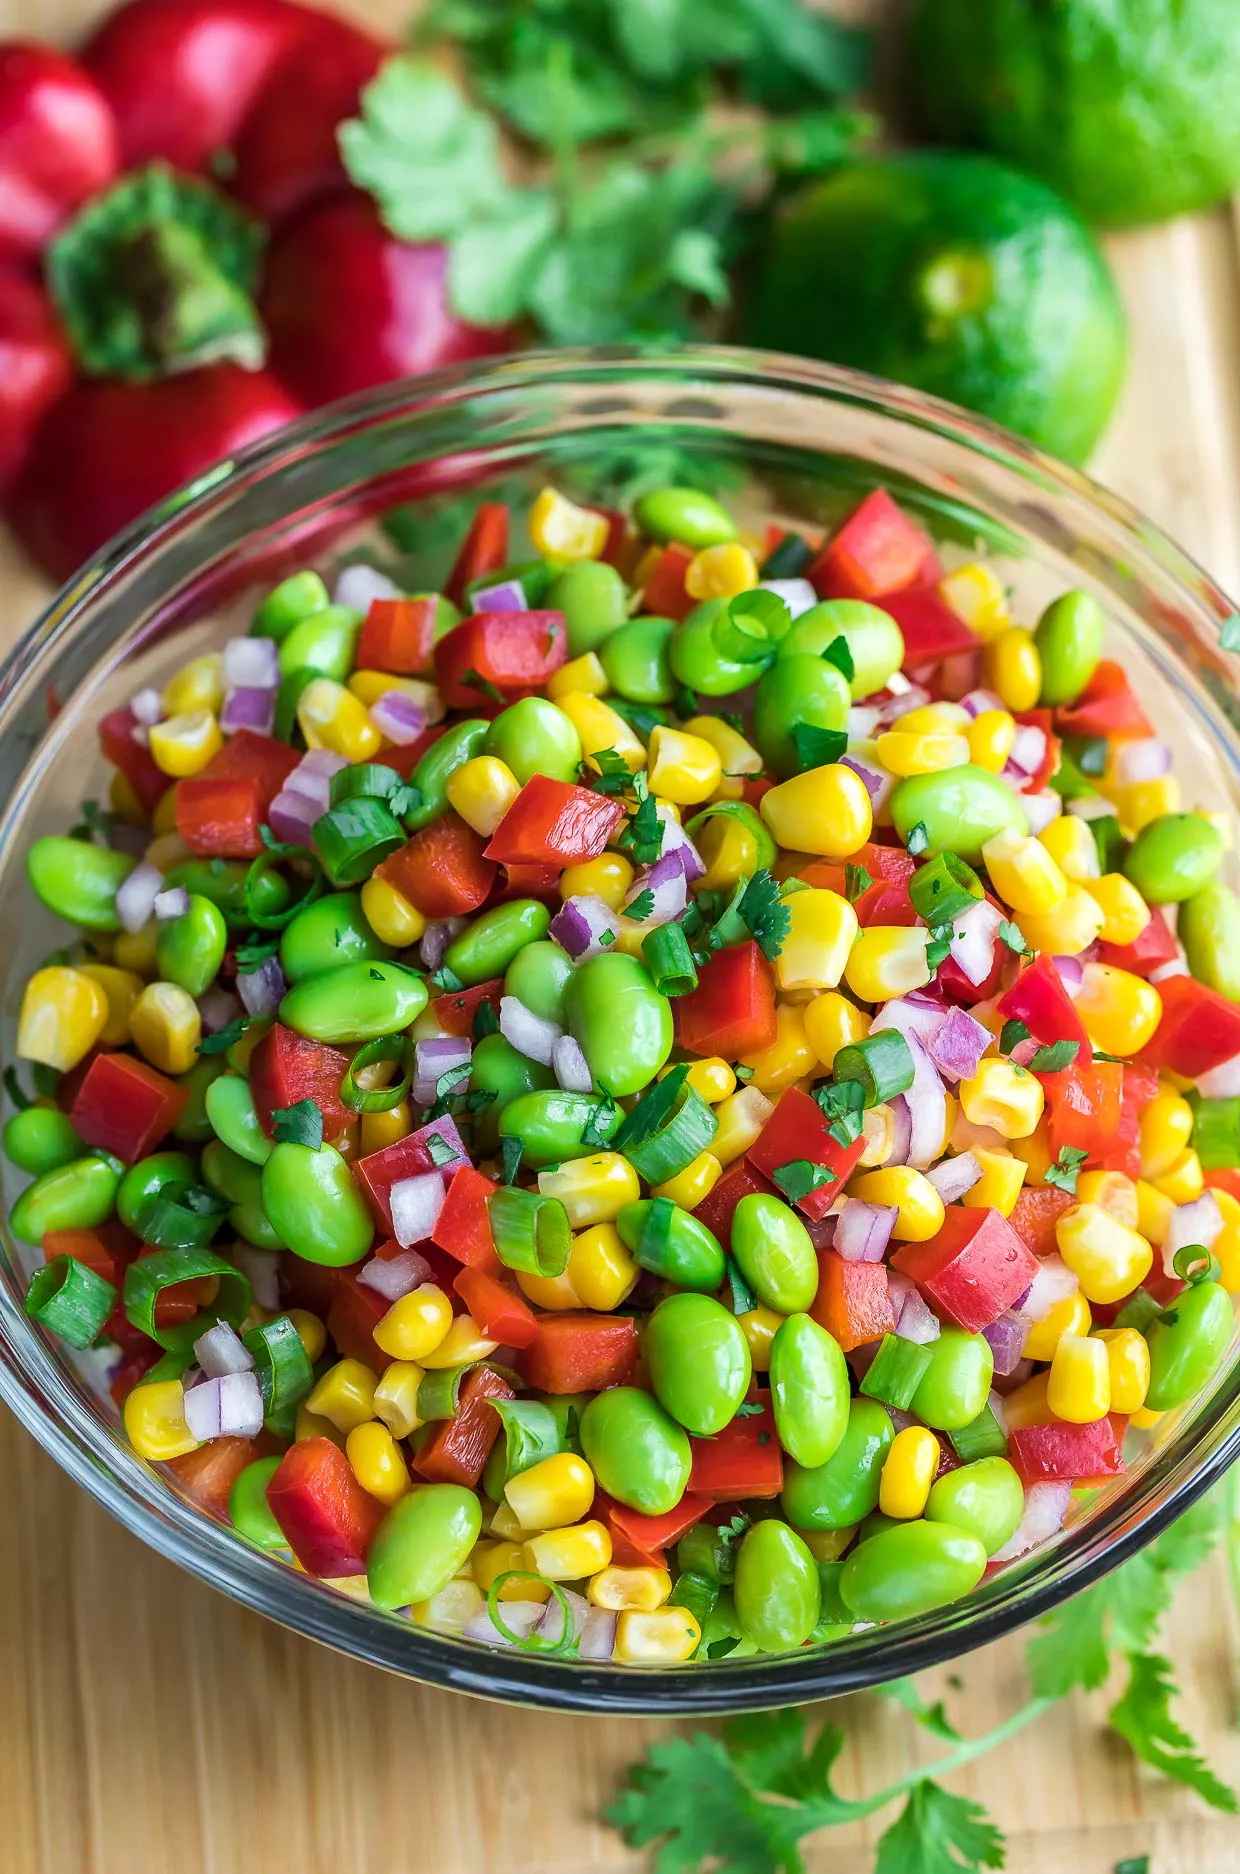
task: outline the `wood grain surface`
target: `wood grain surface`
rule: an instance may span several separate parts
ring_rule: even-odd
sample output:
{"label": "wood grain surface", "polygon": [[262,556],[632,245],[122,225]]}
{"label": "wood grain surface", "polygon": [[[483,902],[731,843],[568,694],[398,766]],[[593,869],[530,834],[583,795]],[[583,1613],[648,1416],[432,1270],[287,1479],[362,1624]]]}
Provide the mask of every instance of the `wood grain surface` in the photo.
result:
{"label": "wood grain surface", "polygon": [[[623,1768],[664,1728],[658,1721],[567,1718],[522,1712],[416,1687],[339,1658],[240,1609],[147,1551],[75,1488],[6,1414],[0,1413],[0,1474],[7,1509],[0,1519],[0,1874],[615,1874],[643,1866],[596,1817]],[[1133,328],[1133,365],[1123,407],[1094,466],[1098,477],[1139,504],[1235,593],[1240,593],[1240,221],[1225,211],[1110,242]],[[1240,1869],[1240,1824],[1211,1814],[1190,1794],[1143,1771],[1101,1723],[1106,1694],[1070,1701],[954,1783],[985,1801],[1008,1833],[1011,1874],[1107,1874],[1121,1857],[1150,1852],[1153,1874],[1233,1874]],[[1186,1689],[1183,1716],[1222,1776],[1240,1784],[1240,1647],[1221,1563],[1211,1565],[1183,1591],[1166,1637]],[[888,1781],[933,1744],[886,1702],[858,1696],[834,1708],[852,1738],[841,1778],[849,1794]],[[1025,1697],[1020,1636],[958,1661],[959,1690],[933,1674],[965,1730],[988,1728]],[[0,32],[71,42],[98,9],[90,0],[0,0]],[[31,621],[44,589],[13,547],[0,543],[0,640],[4,648]],[[813,1869],[867,1874],[883,1819],[833,1834],[808,1856]],[[366,0],[358,16],[392,30],[408,10],[396,0]]]}

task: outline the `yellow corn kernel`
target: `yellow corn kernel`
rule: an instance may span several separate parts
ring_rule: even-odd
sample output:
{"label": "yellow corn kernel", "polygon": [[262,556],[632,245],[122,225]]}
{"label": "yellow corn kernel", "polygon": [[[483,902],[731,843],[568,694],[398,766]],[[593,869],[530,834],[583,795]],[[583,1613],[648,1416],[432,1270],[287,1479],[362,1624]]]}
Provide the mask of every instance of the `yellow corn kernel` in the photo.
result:
{"label": "yellow corn kernel", "polygon": [[605,695],[611,686],[601,661],[594,651],[589,651],[568,662],[548,677],[545,684],[546,695],[555,701],[561,695],[577,692],[595,696]]}
{"label": "yellow corn kernel", "polygon": [[880,1475],[879,1508],[884,1515],[903,1520],[914,1519],[922,1515],[940,1460],[940,1444],[932,1432],[919,1425],[910,1425],[897,1432],[886,1454]]}
{"label": "yellow corn kernel", "polygon": [[722,777],[717,790],[717,798],[741,798],[743,794],[743,775],[760,775],[765,767],[761,754],[743,735],[717,715],[701,715],[689,719],[684,725],[685,731],[709,743],[720,757]]}
{"label": "yellow corn kernel", "polygon": [[505,1541],[511,1540],[520,1546],[520,1560],[514,1565],[523,1569],[527,1567],[523,1545],[524,1534],[512,1508],[505,1502],[501,1502],[491,1514],[488,1527],[488,1533]]}
{"label": "yellow corn kernel", "polygon": [[[719,1056],[702,1058],[689,1064],[686,1080],[689,1087],[708,1105],[716,1105],[736,1090],[736,1077],[730,1065]],[[657,1076],[661,1079],[677,1069],[670,1063]]]}
{"label": "yellow corn kernel", "polygon": [[1213,1194],[1223,1218],[1223,1226],[1210,1249],[1219,1264],[1219,1280],[1229,1293],[1240,1291],[1240,1203],[1226,1191],[1215,1189]]}
{"label": "yellow corn kernel", "polygon": [[149,745],[152,757],[162,772],[179,779],[198,775],[222,746],[223,739],[216,716],[207,709],[198,709],[170,718],[150,728]]}
{"label": "yellow corn kernel", "polygon": [[849,999],[839,993],[826,993],[815,998],[802,1011],[806,1034],[822,1066],[830,1070],[839,1049],[855,1043],[869,1033],[870,1018]]}
{"label": "yellow corn kernel", "polygon": [[617,1152],[601,1151],[585,1158],[567,1161],[555,1169],[541,1172],[538,1177],[539,1191],[545,1196],[557,1198],[564,1204],[570,1225],[577,1230],[596,1223],[613,1221],[624,1207],[638,1198],[640,1189],[637,1173],[625,1158]]}
{"label": "yellow corn kernel", "polygon": [[694,1210],[712,1190],[722,1174],[722,1167],[718,1159],[709,1151],[703,1151],[676,1175],[657,1186],[651,1186],[651,1197],[656,1198],[665,1197],[686,1210]]}
{"label": "yellow corn kernel", "polygon": [[967,732],[968,758],[972,763],[994,773],[1000,773],[1005,765],[1015,740],[1017,725],[1012,715],[1007,710],[984,710],[973,720]]}
{"label": "yellow corn kernel", "polygon": [[201,1038],[201,1017],[196,1004],[184,989],[163,980],[147,984],[132,1006],[130,1017],[132,1039],[137,1049],[150,1064],[163,1073],[174,1076],[187,1072],[195,1063],[197,1046]]}
{"label": "yellow corn kernel", "polygon": [[830,1562],[838,1560],[843,1556],[856,1533],[857,1525],[837,1530],[811,1531],[798,1531],[815,1560],[821,1562]]}
{"label": "yellow corn kernel", "polygon": [[550,1581],[572,1581],[592,1576],[610,1564],[612,1557],[612,1539],[605,1524],[591,1519],[572,1526],[555,1528],[533,1536],[524,1544],[527,1568]]}
{"label": "yellow corn kernel", "polygon": [[584,1459],[570,1452],[561,1452],[542,1460],[510,1478],[504,1486],[504,1495],[525,1531],[538,1531],[563,1528],[588,1516],[595,1492],[594,1474]]}
{"label": "yellow corn kernel", "polygon": [[1071,814],[1063,814],[1048,825],[1038,837],[1067,879],[1079,883],[1099,880],[1100,866],[1097,844],[1087,822]]}
{"label": "yellow corn kernel", "polygon": [[1153,1411],[1142,1406],[1130,1416],[1129,1423],[1133,1429],[1148,1429],[1154,1427],[1163,1418],[1164,1413],[1160,1411]]}
{"label": "yellow corn kernel", "polygon": [[1147,1180],[1159,1177],[1168,1172],[1191,1140],[1194,1124],[1193,1110],[1186,1099],[1172,1088],[1163,1085],[1156,1096],[1140,1114],[1139,1127],[1141,1175]]}
{"label": "yellow corn kernel", "polygon": [[192,857],[187,846],[177,833],[173,832],[154,838],[144,851],[143,858],[162,872],[166,873]]}
{"label": "yellow corn kernel", "polygon": [[990,1057],[980,1061],[976,1074],[959,1084],[959,1099],[966,1118],[974,1124],[989,1126],[1008,1140],[1027,1139],[1033,1135],[1042,1116],[1045,1101],[1041,1083],[1026,1069],[1002,1057]]}
{"label": "yellow corn kernel", "polygon": [[106,1020],[98,1038],[106,1047],[121,1047],[130,1037],[130,1018],[133,1005],[144,988],[143,978],[135,972],[104,963],[84,963],[77,966],[81,974],[90,977],[103,991],[107,1006]]}
{"label": "yellow corn kernel", "polygon": [[599,1312],[611,1312],[625,1300],[636,1284],[640,1271],[635,1260],[612,1223],[598,1223],[573,1238],[566,1274],[581,1305]]}
{"label": "yellow corn kernel", "polygon": [[715,748],[703,738],[660,724],[653,730],[648,749],[648,776],[650,789],[654,794],[681,806],[696,805],[706,801],[717,787],[722,775],[722,761]]}
{"label": "yellow corn kernel", "polygon": [[729,599],[741,593],[753,590],[758,584],[759,572],[754,556],[747,548],[735,542],[706,547],[695,554],[685,572],[685,589],[694,600]]}
{"label": "yellow corn kernel", "polygon": [[325,748],[354,763],[372,759],[379,751],[383,738],[371,721],[366,706],[346,687],[325,676],[311,678],[297,704],[297,720],[309,748]]}
{"label": "yellow corn kernel", "polygon": [[346,1456],[358,1482],[370,1495],[390,1506],[408,1492],[411,1479],[406,1461],[389,1427],[377,1419],[353,1427],[346,1436]]}
{"label": "yellow corn kernel", "polygon": [[899,1209],[892,1233],[898,1240],[913,1242],[929,1241],[942,1228],[945,1214],[943,1201],[934,1186],[921,1171],[905,1166],[896,1166],[867,1172],[853,1178],[849,1185],[849,1195],[869,1204]]}
{"label": "yellow corn kernel", "polygon": [[375,1397],[377,1378],[373,1370],[360,1361],[352,1358],[344,1358],[331,1367],[318,1381],[306,1399],[309,1411],[328,1420],[347,1436],[356,1427],[375,1418]]}
{"label": "yellow corn kernel", "polygon": [[1110,1373],[1106,1347],[1101,1341],[1088,1336],[1065,1334],[1058,1343],[1050,1367],[1046,1402],[1056,1418],[1070,1423],[1083,1424],[1095,1423],[1109,1412],[1111,1405]]}
{"label": "yellow corn kernel", "polygon": [[872,925],[859,932],[845,968],[847,986],[860,1001],[878,1004],[929,983],[932,973],[926,959],[929,931],[923,928]]}
{"label": "yellow corn kernel", "polygon": [[994,890],[1016,912],[1049,913],[1067,897],[1069,888],[1067,880],[1041,841],[1021,834],[1012,828],[1006,828],[982,845],[982,856]]}
{"label": "yellow corn kernel", "polygon": [[1081,1336],[1089,1334],[1092,1318],[1089,1303],[1079,1290],[1074,1294],[1054,1303],[1041,1321],[1032,1323],[1022,1351],[1023,1357],[1038,1361],[1051,1361],[1061,1338],[1066,1334]]}
{"label": "yellow corn kernel", "polygon": [[369,710],[385,695],[394,692],[407,696],[426,712],[428,722],[433,723],[442,720],[445,711],[435,684],[410,676],[399,675],[377,670],[362,669],[353,672],[347,680],[346,688]]}
{"label": "yellow corn kernel", "polygon": [[1079,1204],[1094,1203],[1129,1228],[1139,1228],[1139,1206],[1136,1182],[1119,1171],[1093,1170],[1078,1174],[1075,1196]]}
{"label": "yellow corn kernel", "polygon": [[1173,773],[1160,778],[1135,784],[1123,789],[1108,790],[1115,802],[1120,820],[1126,830],[1134,836],[1148,824],[1166,814],[1178,812],[1182,803],[1178,777]]}
{"label": "yellow corn kernel", "polygon": [[217,715],[225,699],[221,654],[207,653],[191,660],[169,679],[162,692],[162,707],[166,718],[203,710]]}
{"label": "yellow corn kernel", "polygon": [[480,1589],[472,1579],[455,1578],[430,1599],[412,1604],[409,1611],[412,1625],[447,1634],[462,1635],[469,1622],[485,1610],[485,1600]]}
{"label": "yellow corn kernel", "polygon": [[1049,1147],[1049,1133],[1045,1115],[1030,1136],[1024,1139],[1014,1139],[1006,1142],[1013,1155],[1022,1160],[1027,1166],[1026,1184],[1032,1186],[1044,1184],[1046,1173],[1054,1159]]}
{"label": "yellow corn kernel", "polygon": [[706,872],[694,884],[694,892],[710,891],[730,893],[742,878],[749,877],[757,870],[758,858],[757,840],[752,829],[734,816],[712,815],[701,830],[697,845]]}
{"label": "yellow corn kernel", "polygon": [[1010,1154],[974,1146],[972,1150],[981,1168],[981,1177],[963,1197],[962,1202],[967,1207],[993,1208],[1006,1218],[1011,1215],[1024,1184],[1028,1168],[1024,1162]]}
{"label": "yellow corn kernel", "polygon": [[672,1585],[670,1573],[664,1568],[652,1566],[636,1566],[624,1567],[611,1565],[592,1577],[587,1586],[587,1599],[594,1606],[619,1612],[631,1611],[650,1612],[662,1607],[669,1599]]}
{"label": "yellow corn kernel", "polygon": [[970,563],[955,570],[940,581],[937,588],[939,594],[949,606],[980,639],[987,641],[1008,627],[1010,620],[1006,591],[993,569],[983,563]]}
{"label": "yellow corn kernel", "polygon": [[1137,1183],[1138,1218],[1137,1227],[1140,1234],[1156,1247],[1161,1247],[1165,1242],[1170,1226],[1172,1213],[1175,1207],[1171,1199],[1146,1180],[1140,1179]]}
{"label": "yellow corn kernel", "polygon": [[108,782],[108,807],[116,817],[128,823],[144,827],[148,824],[148,815],[127,777],[119,770],[113,770]]}
{"label": "yellow corn kernel", "polygon": [[451,1304],[446,1294],[433,1283],[425,1283],[394,1302],[372,1331],[380,1350],[397,1360],[425,1364],[425,1357],[441,1345],[453,1323]]}
{"label": "yellow corn kernel", "polygon": [[769,790],[760,801],[760,815],[779,845],[789,850],[840,859],[851,858],[869,838],[873,825],[873,814],[869,795],[862,780],[851,768],[836,763],[805,772]]}
{"label": "yellow corn kernel", "polygon": [[634,772],[646,764],[646,748],[629,723],[602,699],[581,690],[558,695],[556,705],[569,719],[578,732],[584,755],[588,756],[613,748]]}
{"label": "yellow corn kernel", "polygon": [[290,1320],[297,1332],[307,1356],[312,1365],[320,1359],[326,1346],[326,1331],[323,1321],[311,1312],[303,1309],[294,1308],[287,1311]]}
{"label": "yellow corn kernel", "polygon": [[1042,678],[1040,656],[1032,633],[1022,627],[1009,626],[1001,630],[986,643],[983,653],[983,668],[986,685],[998,695],[1008,710],[1018,714],[1037,707]]}
{"label": "yellow corn kernel", "polygon": [[475,832],[490,839],[520,792],[520,784],[506,763],[494,756],[480,755],[464,763],[450,774],[445,785],[447,801]]}
{"label": "yellow corn kernel", "polygon": [[607,517],[600,512],[578,506],[552,487],[544,487],[534,500],[529,519],[530,538],[537,552],[548,558],[564,561],[595,560],[606,546],[609,525]]}
{"label": "yellow corn kernel", "polygon": [[[785,1005],[777,1008],[777,1034],[769,1047],[743,1057],[741,1064],[752,1069],[752,1088],[764,1094],[776,1093],[817,1069],[819,1059],[807,1040],[801,1008]],[[712,1142],[713,1154],[718,1159],[717,1138]]]}
{"label": "yellow corn kernel", "polygon": [[63,1073],[76,1066],[102,1036],[109,1014],[109,1002],[103,986],[93,977],[72,967],[50,966],[36,971],[29,979],[24,990],[19,1017],[16,1050],[19,1057],[42,1063]]}
{"label": "yellow corn kernel", "polygon": [[777,1330],[782,1324],[785,1317],[763,1304],[759,1304],[751,1310],[736,1316],[750,1351],[754,1372],[769,1372],[771,1343]]}
{"label": "yellow corn kernel", "polygon": [[684,1662],[692,1658],[701,1642],[701,1628],[695,1616],[683,1607],[668,1605],[652,1611],[625,1610],[618,1615],[612,1658],[617,1662],[636,1665],[666,1665]]}
{"label": "yellow corn kernel", "polygon": [[428,1369],[439,1369],[477,1363],[487,1358],[499,1343],[482,1334],[477,1324],[467,1312],[454,1317],[446,1335],[432,1350],[419,1356],[421,1364]]}
{"label": "yellow corn kernel", "polygon": [[874,745],[878,759],[889,772],[901,778],[946,770],[967,764],[970,758],[969,741],[963,735],[945,734],[911,733],[902,727],[879,734]]}
{"label": "yellow corn kernel", "polygon": [[1117,1302],[1139,1285],[1148,1273],[1154,1259],[1150,1245],[1144,1237],[1093,1204],[1080,1204],[1064,1212],[1056,1224],[1056,1241],[1062,1259],[1077,1276],[1083,1293],[1091,1303]]}
{"label": "yellow corn kernel", "polygon": [[526,1298],[542,1309],[554,1312],[571,1312],[579,1310],[584,1305],[567,1270],[557,1276],[545,1276],[530,1272],[516,1272],[517,1286]]}
{"label": "yellow corn kernel", "polygon": [[372,875],[361,888],[361,909],[374,934],[383,942],[395,948],[405,948],[418,941],[425,931],[427,920],[405,897],[384,880]]}
{"label": "yellow corn kernel", "polygon": [[374,1388],[374,1412],[398,1440],[407,1437],[424,1422],[417,1412],[417,1394],[423,1375],[423,1367],[407,1361],[394,1360],[387,1367]]}
{"label": "yellow corn kernel", "polygon": [[915,708],[899,718],[899,731],[911,734],[951,734],[964,736],[973,720],[961,704],[949,701],[940,701]]}
{"label": "yellow corn kernel", "polygon": [[783,991],[834,989],[840,981],[859,930],[856,913],[846,899],[830,889],[810,888],[795,893],[785,901],[790,923],[775,965],[777,983]]}
{"label": "yellow corn kernel", "polygon": [[1111,1410],[1130,1416],[1143,1407],[1150,1380],[1150,1359],[1148,1346],[1142,1334],[1134,1328],[1097,1329],[1094,1336],[1105,1345],[1109,1373]]}
{"label": "yellow corn kernel", "polygon": [[181,1379],[140,1383],[127,1396],[122,1411],[124,1429],[131,1445],[138,1455],[150,1461],[165,1461],[188,1454],[199,1447],[199,1442],[189,1430],[184,1413],[184,1391]]}
{"label": "yellow corn kernel", "polygon": [[756,1141],[774,1109],[773,1103],[754,1085],[744,1085],[715,1108],[718,1128],[711,1144],[712,1155],[725,1167],[747,1151]]}
{"label": "yellow corn kernel", "polygon": [[1110,873],[1099,878],[1082,880],[1084,887],[1097,904],[1103,919],[1099,933],[1102,941],[1118,945],[1126,945],[1135,941],[1150,922],[1151,910],[1136,887],[1120,873]]}
{"label": "yellow corn kernel", "polygon": [[1049,1371],[1044,1371],[1036,1374],[1004,1397],[1004,1420],[1009,1432],[1025,1429],[1030,1426],[1050,1423],[1054,1417],[1047,1402]]}
{"label": "yellow corn kernel", "polygon": [[365,1113],[361,1114],[359,1155],[367,1156],[407,1137],[413,1128],[411,1111],[407,1100],[402,1100],[395,1106],[383,1112]]}
{"label": "yellow corn kernel", "polygon": [[1150,1181],[1158,1191],[1168,1198],[1175,1207],[1191,1202],[1202,1195],[1204,1187],[1204,1177],[1199,1158],[1195,1151],[1190,1149],[1181,1152],[1168,1170],[1159,1177]]}
{"label": "yellow corn kernel", "polygon": [[[505,1581],[497,1590],[496,1599],[500,1601],[527,1600],[546,1602],[553,1591],[548,1583],[535,1581],[526,1574],[522,1540],[503,1538],[492,1542],[479,1541],[468,1559],[474,1581],[485,1595],[502,1575],[520,1573],[520,1579]],[[508,1505],[503,1508],[509,1515]]]}
{"label": "yellow corn kernel", "polygon": [[1106,1053],[1128,1058],[1138,1053],[1152,1038],[1161,1020],[1162,1001],[1157,987],[1131,972],[1101,963],[1091,962],[1084,965],[1081,986],[1074,999],[1076,1010],[1094,1047]]}
{"label": "yellow corn kernel", "polygon": [[1065,898],[1048,913],[1017,912],[1015,920],[1028,945],[1035,951],[1047,951],[1053,955],[1077,955],[1097,939],[1103,920],[1101,909],[1083,885],[1069,885]]}
{"label": "yellow corn kernel", "polygon": [[310,1411],[304,1399],[297,1406],[294,1438],[296,1443],[310,1438],[327,1437],[343,1454],[345,1446],[345,1435],[328,1419]]}
{"label": "yellow corn kernel", "polygon": [[865,1169],[883,1166],[891,1156],[895,1145],[894,1118],[891,1106],[880,1104],[865,1111],[862,1124],[863,1149],[857,1161],[858,1167]]}
{"label": "yellow corn kernel", "polygon": [[559,889],[564,900],[578,896],[597,896],[614,913],[620,912],[632,885],[635,874],[632,866],[622,853],[607,851],[595,859],[566,868],[561,875]]}

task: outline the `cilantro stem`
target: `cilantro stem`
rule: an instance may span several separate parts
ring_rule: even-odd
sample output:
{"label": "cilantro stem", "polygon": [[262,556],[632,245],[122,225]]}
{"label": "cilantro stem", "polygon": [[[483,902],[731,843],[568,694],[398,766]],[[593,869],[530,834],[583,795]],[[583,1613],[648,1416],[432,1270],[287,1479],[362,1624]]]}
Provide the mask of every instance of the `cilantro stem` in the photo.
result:
{"label": "cilantro stem", "polygon": [[874,1811],[925,1781],[936,1781],[984,1755],[1039,1718],[1058,1701],[1048,1697],[1038,1697],[1031,1700],[996,1727],[976,1738],[965,1740],[948,1756],[914,1770],[865,1801],[866,1811]]}

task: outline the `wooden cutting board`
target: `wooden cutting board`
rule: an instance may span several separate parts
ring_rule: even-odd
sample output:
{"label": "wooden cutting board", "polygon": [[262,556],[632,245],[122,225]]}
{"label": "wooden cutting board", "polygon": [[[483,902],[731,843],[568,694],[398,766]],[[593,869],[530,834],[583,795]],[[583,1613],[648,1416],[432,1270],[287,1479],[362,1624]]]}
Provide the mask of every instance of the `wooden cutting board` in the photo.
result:
{"label": "wooden cutting board", "polygon": [[[536,1715],[420,1688],[346,1661],[243,1611],[143,1548],[73,1486],[6,1413],[0,1412],[0,1476],[7,1507],[0,1521],[0,1874],[490,1874],[614,1874],[646,1865],[595,1819],[625,1766],[667,1727],[657,1722]],[[1222,211],[1109,243],[1133,323],[1133,360],[1126,400],[1095,466],[1099,478],[1132,499],[1240,595],[1240,221]],[[956,1787],[985,1801],[1008,1833],[1011,1874],[1106,1874],[1121,1857],[1151,1852],[1154,1874],[1233,1874],[1240,1869],[1240,1824],[1214,1815],[1188,1793],[1142,1771],[1100,1721],[1106,1698],[1074,1700],[957,1779]],[[1211,1565],[1181,1596],[1165,1640],[1187,1690],[1182,1715],[1222,1776],[1240,1784],[1236,1617],[1221,1564]],[[933,1745],[897,1711],[875,1698],[853,1697],[833,1709],[852,1737],[842,1776],[849,1793],[882,1785]],[[1019,1636],[958,1661],[959,1691],[935,1674],[964,1730],[986,1729],[1025,1698]],[[72,42],[100,8],[89,0],[0,0],[0,33]],[[0,640],[4,649],[31,620],[45,590],[12,546],[0,544]],[[868,1874],[882,1819],[863,1828],[834,1831],[809,1862],[834,1874]],[[396,0],[365,0],[358,17],[393,32],[408,10]]]}

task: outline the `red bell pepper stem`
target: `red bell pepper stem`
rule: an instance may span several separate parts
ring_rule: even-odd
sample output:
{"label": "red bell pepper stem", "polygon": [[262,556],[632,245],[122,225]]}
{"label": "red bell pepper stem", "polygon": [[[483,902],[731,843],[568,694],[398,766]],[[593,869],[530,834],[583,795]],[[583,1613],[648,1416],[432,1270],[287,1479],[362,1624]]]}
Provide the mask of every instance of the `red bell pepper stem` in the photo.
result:
{"label": "red bell pepper stem", "polygon": [[318,1577],[333,1579],[365,1573],[367,1552],[385,1512],[383,1505],[361,1488],[342,1450],[326,1436],[296,1441],[285,1454],[267,1487],[267,1502],[295,1557],[307,1572]]}

